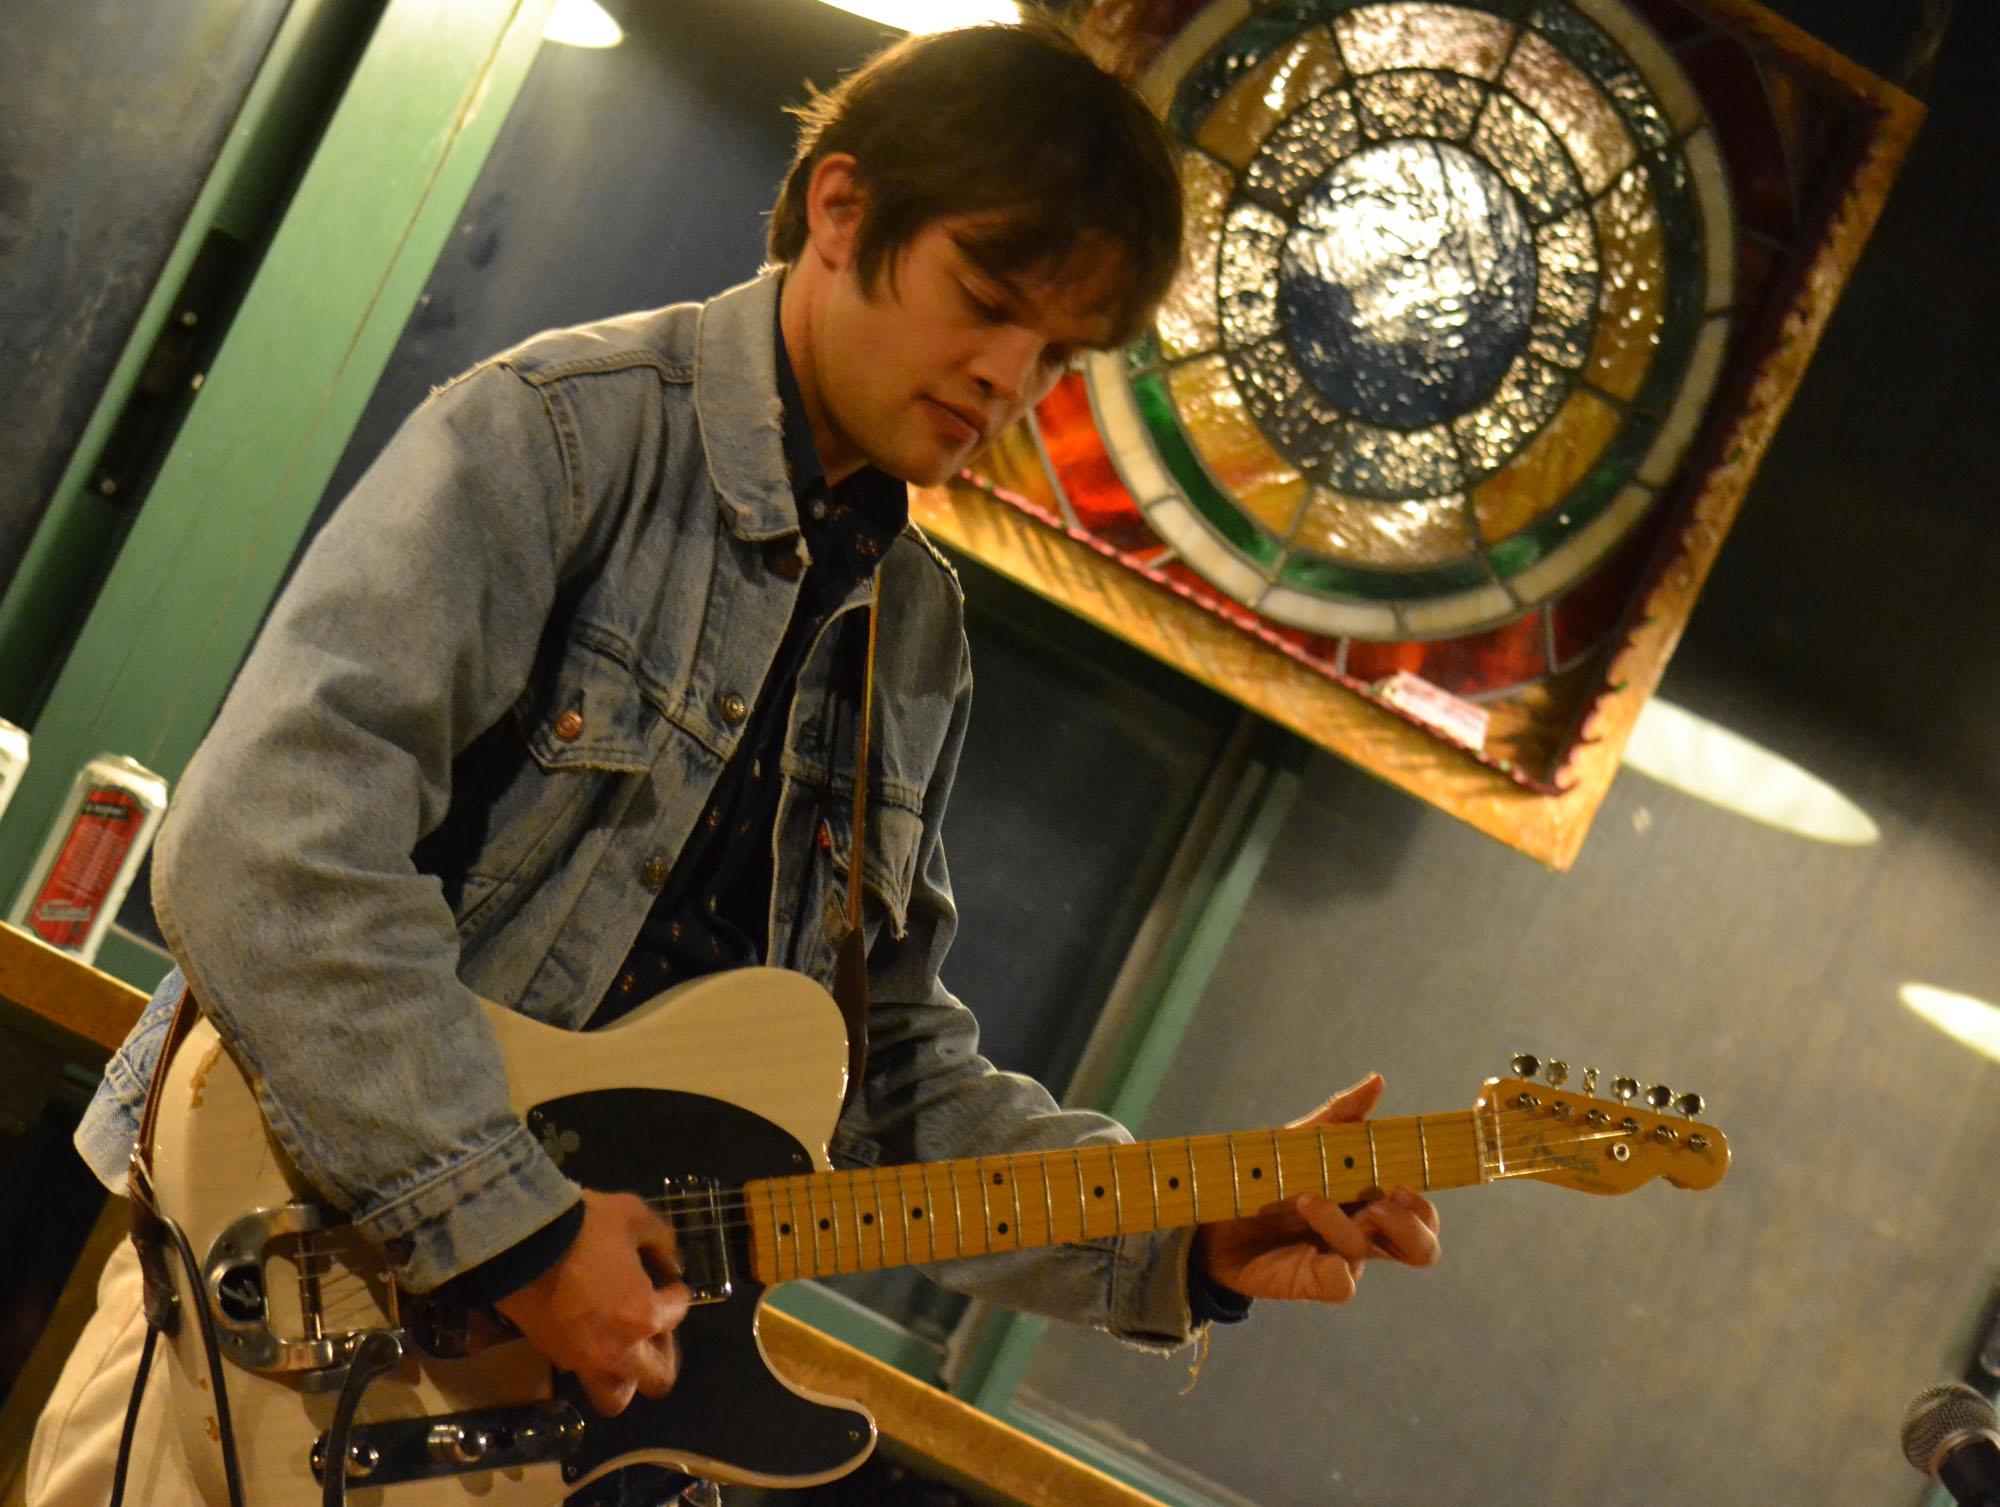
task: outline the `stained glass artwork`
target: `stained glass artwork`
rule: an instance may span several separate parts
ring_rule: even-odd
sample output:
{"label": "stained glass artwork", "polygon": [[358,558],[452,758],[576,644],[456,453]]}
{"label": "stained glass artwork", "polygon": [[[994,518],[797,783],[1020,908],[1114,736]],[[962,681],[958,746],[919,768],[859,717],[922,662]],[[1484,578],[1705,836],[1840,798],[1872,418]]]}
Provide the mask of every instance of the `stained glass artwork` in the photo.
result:
{"label": "stained glass artwork", "polygon": [[1704,332],[1726,333],[1732,308],[1734,223],[1723,162],[1678,64],[1616,0],[1463,3],[1295,3],[1254,10],[1219,3],[1197,13],[1141,82],[1185,143],[1188,258],[1150,338],[1135,351],[1093,358],[1062,416],[1088,408],[1131,502],[1156,536],[1202,579],[1263,619],[1313,632],[1385,642],[1487,631],[1520,618],[1588,576],[1646,513],[1683,452],[1720,372],[1702,349]]}
{"label": "stained glass artwork", "polygon": [[[946,489],[920,495],[918,513],[929,531],[1267,717],[1559,868],[1571,861],[1617,769],[1618,753],[1675,641],[1914,135],[1921,106],[1745,0],[1092,0],[1083,27],[1100,59],[1136,85],[1176,135],[1187,202],[1184,265],[1151,330],[1124,351],[1092,359]],[[1379,689],[1402,672],[1481,704],[1484,743],[1469,749],[1399,711]]]}

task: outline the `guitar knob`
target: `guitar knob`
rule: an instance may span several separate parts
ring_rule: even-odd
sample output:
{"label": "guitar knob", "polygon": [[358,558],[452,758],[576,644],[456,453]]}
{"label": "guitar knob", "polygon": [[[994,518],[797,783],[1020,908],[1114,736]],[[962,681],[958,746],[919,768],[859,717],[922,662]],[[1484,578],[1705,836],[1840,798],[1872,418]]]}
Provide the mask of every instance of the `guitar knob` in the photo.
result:
{"label": "guitar knob", "polygon": [[1545,1073],[1546,1081],[1552,1086],[1560,1086],[1567,1081],[1569,1072],[1567,1062],[1556,1060],[1547,1063]]}
{"label": "guitar knob", "polygon": [[1515,1054],[1511,1061],[1511,1066],[1515,1077],[1532,1078],[1540,1070],[1540,1060],[1537,1056],[1527,1053]]}
{"label": "guitar knob", "polygon": [[1613,1094],[1622,1103],[1629,1103],[1638,1093],[1639,1087],[1635,1079],[1625,1076],[1614,1078],[1613,1087]]}
{"label": "guitar knob", "polygon": [[361,1442],[349,1444],[345,1464],[345,1474],[349,1479],[363,1480],[373,1475],[380,1463],[380,1451],[374,1444]]}
{"label": "guitar knob", "polygon": [[489,1430],[444,1423],[433,1427],[428,1441],[433,1456],[443,1464],[462,1467],[477,1465],[494,1447],[494,1437]]}
{"label": "guitar knob", "polygon": [[1599,1075],[1599,1071],[1593,1067],[1587,1067],[1583,1069],[1582,1092],[1587,1096],[1594,1096],[1597,1091],[1597,1082]]}
{"label": "guitar knob", "polygon": [[1675,1102],[1675,1106],[1685,1118],[1692,1119],[1701,1114],[1706,1106],[1703,1097],[1697,1093],[1689,1092],[1681,1094]]}
{"label": "guitar knob", "polygon": [[1649,1088],[1646,1095],[1647,1102],[1654,1110],[1663,1112],[1671,1106],[1675,1097],[1671,1088],[1663,1084],[1656,1084]]}

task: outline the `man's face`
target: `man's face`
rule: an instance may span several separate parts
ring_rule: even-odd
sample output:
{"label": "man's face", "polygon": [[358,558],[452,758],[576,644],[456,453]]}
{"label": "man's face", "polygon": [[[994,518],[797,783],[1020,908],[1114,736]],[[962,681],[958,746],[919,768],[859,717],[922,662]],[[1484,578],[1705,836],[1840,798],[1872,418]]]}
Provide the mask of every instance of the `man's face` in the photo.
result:
{"label": "man's face", "polygon": [[863,291],[851,261],[838,278],[814,347],[819,396],[838,455],[821,458],[832,473],[848,458],[863,459],[900,478],[925,486],[946,482],[974,454],[1044,396],[1079,352],[1108,344],[1123,257],[1108,247],[1088,248],[1062,262],[1008,278],[984,270],[960,245],[976,222],[957,216],[931,222],[878,271],[872,295]]}

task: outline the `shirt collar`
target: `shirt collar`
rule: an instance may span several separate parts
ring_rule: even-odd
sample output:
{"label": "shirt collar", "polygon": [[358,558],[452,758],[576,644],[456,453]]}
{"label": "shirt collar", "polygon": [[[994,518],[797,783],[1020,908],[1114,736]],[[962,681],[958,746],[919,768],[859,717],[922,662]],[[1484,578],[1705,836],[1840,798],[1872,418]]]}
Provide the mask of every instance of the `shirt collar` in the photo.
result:
{"label": "shirt collar", "polygon": [[[810,421],[783,335],[781,318],[774,312],[773,333],[777,392],[783,412],[782,439],[784,457],[801,523],[815,554],[821,553],[814,537],[818,532],[811,504],[816,500],[849,510],[856,518],[856,523],[882,550],[908,527],[909,518],[907,485],[876,467],[866,465],[830,489],[812,434]],[[777,307],[783,308],[781,284]]]}

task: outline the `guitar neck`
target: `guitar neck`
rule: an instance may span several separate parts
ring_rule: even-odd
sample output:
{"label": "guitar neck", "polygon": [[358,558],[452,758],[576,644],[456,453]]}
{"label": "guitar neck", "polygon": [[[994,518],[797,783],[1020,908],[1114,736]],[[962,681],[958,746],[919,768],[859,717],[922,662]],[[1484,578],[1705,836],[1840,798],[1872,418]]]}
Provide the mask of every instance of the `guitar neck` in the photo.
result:
{"label": "guitar neck", "polygon": [[753,1180],[742,1187],[750,1224],[753,1275],[763,1285],[1188,1226],[1248,1214],[1310,1191],[1345,1203],[1397,1185],[1425,1191],[1476,1184],[1494,1177],[1486,1133],[1472,1111],[1345,1124],[1174,1139]]}

